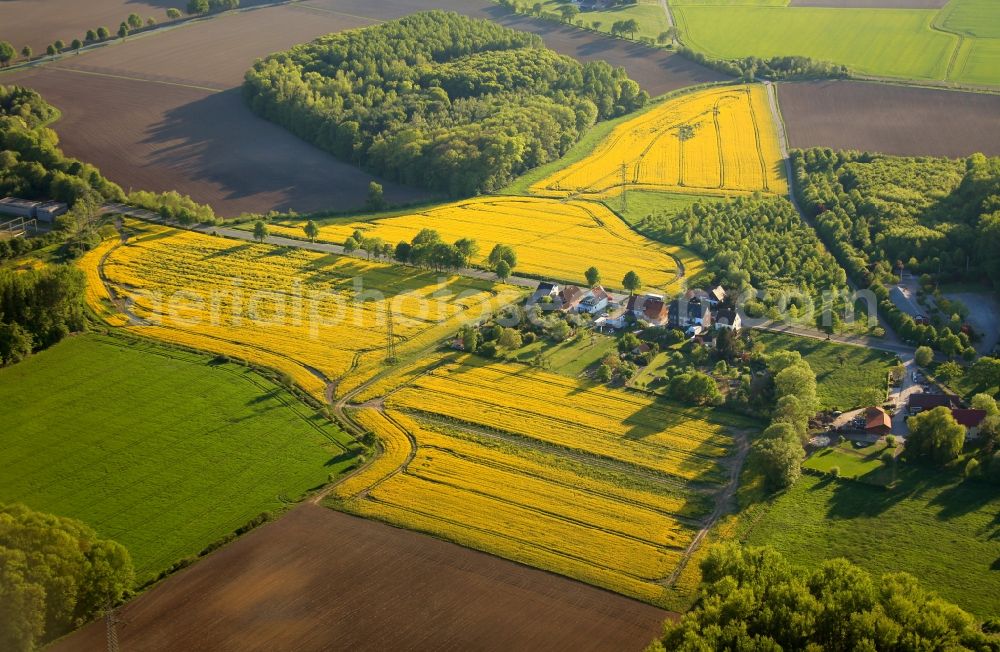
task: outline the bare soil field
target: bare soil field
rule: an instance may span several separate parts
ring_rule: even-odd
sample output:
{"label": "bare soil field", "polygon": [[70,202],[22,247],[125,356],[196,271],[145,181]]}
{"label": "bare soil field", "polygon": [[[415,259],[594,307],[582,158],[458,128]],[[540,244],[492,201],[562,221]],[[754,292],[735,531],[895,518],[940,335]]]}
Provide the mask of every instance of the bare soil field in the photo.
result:
{"label": "bare soil field", "polygon": [[[307,211],[355,208],[363,204],[371,176],[352,166],[341,162],[273,124],[254,116],[242,103],[239,89],[216,92],[176,85],[103,76],[47,66],[9,76],[0,76],[0,83],[16,82],[34,88],[64,113],[54,126],[68,154],[97,165],[106,176],[126,188],[160,191],[177,190],[212,206],[220,215],[233,216],[245,211],[262,212],[272,209]],[[413,201],[428,196],[424,192],[384,182],[387,200],[395,202]]]}
{"label": "bare soil field", "polygon": [[673,90],[700,83],[730,79],[730,77],[663,50],[650,48],[628,41],[522,15],[511,14],[489,0],[307,0],[302,4],[320,9],[383,20],[391,20],[414,12],[435,9],[452,11],[473,17],[489,19],[511,28],[539,34],[549,48],[582,61],[602,59],[616,66],[620,66],[648,92],[654,96]]}
{"label": "bare soil field", "polygon": [[959,157],[981,152],[988,155],[1000,155],[1000,131],[997,127],[997,118],[1000,114],[1000,95],[982,94],[852,81],[819,81],[800,83],[783,83],[778,85],[778,96],[791,147],[800,148],[822,146],[840,149],[854,149],[908,156],[932,156]]}
{"label": "bare soil field", "polygon": [[[126,605],[118,614],[121,649],[140,650],[370,650],[416,649],[439,650],[640,650],[655,636],[668,612],[580,583],[408,531],[342,514],[307,503],[168,579]],[[105,623],[99,620],[54,644],[52,652],[105,649]]]}
{"label": "bare soil field", "polygon": [[328,33],[371,25],[378,20],[312,9],[304,5],[295,4],[259,8],[248,11],[227,14],[156,33],[151,33],[103,48],[61,60],[56,66],[120,76],[192,85],[222,90],[242,85],[244,75],[256,59]]}
{"label": "bare soil field", "polygon": [[944,7],[949,0],[790,0],[788,7],[821,7],[844,8],[878,8],[901,9],[938,9]]}
{"label": "bare soil field", "polygon": [[[30,45],[36,54],[44,53],[46,46],[59,39],[68,44],[75,38],[83,39],[87,30],[105,26],[113,33],[117,32],[118,25],[132,13],[137,13],[145,19],[153,17],[159,25],[168,22],[165,11],[169,8],[177,8],[184,12],[187,2],[179,0],[0,0],[0,40],[10,41],[19,52],[24,45]],[[243,0],[240,5],[244,7],[270,3],[276,0]]]}

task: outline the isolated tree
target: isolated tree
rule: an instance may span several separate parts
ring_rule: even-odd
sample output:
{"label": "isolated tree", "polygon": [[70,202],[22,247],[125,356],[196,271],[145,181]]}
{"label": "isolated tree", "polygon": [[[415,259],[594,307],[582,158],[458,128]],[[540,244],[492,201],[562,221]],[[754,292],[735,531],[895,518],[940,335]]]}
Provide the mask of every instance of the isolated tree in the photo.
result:
{"label": "isolated tree", "polygon": [[53,44],[57,51],[61,51],[65,49],[65,43],[61,39],[57,39]]}
{"label": "isolated tree", "polygon": [[33,52],[31,46],[26,45],[21,49],[21,54],[24,59],[29,60],[31,59]]}
{"label": "isolated tree", "polygon": [[505,328],[498,338],[498,344],[502,347],[511,350],[519,349],[523,344],[523,339],[520,332],[515,328]]}
{"label": "isolated tree", "polygon": [[78,50],[82,48],[83,44],[81,40],[79,39],[73,39],[73,40],[70,45],[71,49],[76,50]]}
{"label": "isolated tree", "polygon": [[959,364],[953,361],[948,361],[941,364],[936,370],[936,375],[947,383],[964,375],[964,370]]}
{"label": "isolated tree", "polygon": [[596,31],[600,31],[600,27],[604,24],[603,23],[602,21],[596,20],[598,21],[592,21],[591,25],[592,29]]}
{"label": "isolated tree", "polygon": [[506,260],[500,260],[497,264],[495,268],[495,272],[497,277],[500,281],[505,282],[509,279],[511,272],[511,268]]}
{"label": "isolated tree", "polygon": [[965,437],[965,428],[957,422],[947,407],[941,406],[909,418],[907,422],[910,433],[906,443],[906,455],[927,459],[938,465],[943,465],[957,458],[961,452]]}
{"label": "isolated tree", "polygon": [[470,238],[461,238],[455,242],[455,246],[462,256],[462,267],[468,267],[472,260],[474,258],[478,255],[479,247],[476,241]]}
{"label": "isolated tree", "polygon": [[543,5],[541,2],[537,2],[532,5],[532,9],[531,11],[532,15],[537,16],[541,16],[543,9]]}
{"label": "isolated tree", "polygon": [[633,294],[642,287],[641,279],[635,271],[629,271],[624,275],[622,282],[624,288]]}
{"label": "isolated tree", "polygon": [[495,269],[500,262],[505,262],[508,267],[508,271],[516,267],[517,263],[517,256],[515,250],[508,245],[501,244],[497,244],[491,251],[487,259],[488,264]]}
{"label": "isolated tree", "polygon": [[15,55],[15,50],[12,44],[6,41],[0,41],[0,66],[7,66],[14,57]]}
{"label": "isolated tree", "polygon": [[919,346],[915,351],[915,362],[921,367],[927,367],[933,360],[933,350],[927,346]]}
{"label": "isolated tree", "polygon": [[375,211],[382,210],[385,204],[384,199],[384,194],[382,185],[374,181],[369,183],[368,192],[366,200],[366,208],[370,211]]}
{"label": "isolated tree", "polygon": [[56,55],[57,51],[54,45],[51,44],[47,46],[46,50],[46,54],[50,56]]}
{"label": "isolated tree", "polygon": [[269,229],[266,223],[262,220],[256,220],[254,227],[254,239],[262,244],[269,234]]}
{"label": "isolated tree", "polygon": [[405,241],[400,241],[396,246],[393,256],[397,261],[405,263],[409,261],[412,245]]}
{"label": "isolated tree", "polygon": [[315,242],[315,241],[319,234],[319,229],[317,225],[314,220],[309,220],[303,227],[304,232],[307,238],[309,238],[310,242]]}
{"label": "isolated tree", "polygon": [[790,487],[801,476],[801,463],[804,457],[804,451],[798,439],[784,437],[764,439],[754,442],[753,451],[764,474],[767,485],[773,491],[778,491]]}
{"label": "isolated tree", "polygon": [[157,21],[154,17],[148,17],[146,20],[146,24],[148,27],[152,27],[156,25]]}
{"label": "isolated tree", "polygon": [[585,277],[589,286],[593,288],[600,283],[601,277],[599,270],[594,266],[590,266],[585,272]]}
{"label": "isolated tree", "polygon": [[84,41],[88,43],[95,42],[99,39],[97,33],[94,29],[88,29],[85,35]]}
{"label": "isolated tree", "polygon": [[886,399],[886,393],[884,389],[873,387],[863,389],[859,396],[859,404],[864,407],[871,406],[880,406]]}
{"label": "isolated tree", "polygon": [[119,37],[124,39],[129,33],[129,29],[128,25],[124,22],[122,22],[119,28],[117,33]]}
{"label": "isolated tree", "polygon": [[344,241],[343,248],[346,253],[351,253],[355,251],[360,248],[360,243],[354,236],[350,236]]}
{"label": "isolated tree", "polygon": [[143,23],[142,17],[136,13],[132,13],[127,17],[126,22],[129,28],[133,29],[138,29],[142,27]]}
{"label": "isolated tree", "polygon": [[970,404],[972,408],[983,410],[989,415],[995,415],[1000,414],[996,399],[988,393],[978,393],[972,397]]}
{"label": "isolated tree", "polygon": [[166,11],[166,15],[169,20],[175,20],[181,17],[182,15],[181,11],[175,8],[168,8]]}
{"label": "isolated tree", "polygon": [[102,41],[107,40],[110,36],[110,32],[108,28],[104,26],[100,26],[97,30],[96,34],[98,39]]}
{"label": "isolated tree", "polygon": [[671,26],[666,30],[660,33],[657,38],[658,43],[662,44],[666,44],[668,42],[672,44],[676,41],[678,34],[678,30],[675,26]]}
{"label": "isolated tree", "polygon": [[568,23],[573,21],[580,12],[576,6],[572,4],[565,4],[560,7],[559,12],[563,21]]}
{"label": "isolated tree", "polygon": [[638,31],[638,22],[634,19],[629,19],[624,21],[623,20],[622,29],[623,31],[629,33],[630,37],[634,39],[636,31]]}
{"label": "isolated tree", "polygon": [[187,7],[187,13],[190,15],[195,15],[207,13],[209,10],[209,5],[208,0],[189,0]]}
{"label": "isolated tree", "polygon": [[463,350],[470,353],[476,352],[478,345],[478,333],[472,328],[467,326],[462,329],[462,342]]}

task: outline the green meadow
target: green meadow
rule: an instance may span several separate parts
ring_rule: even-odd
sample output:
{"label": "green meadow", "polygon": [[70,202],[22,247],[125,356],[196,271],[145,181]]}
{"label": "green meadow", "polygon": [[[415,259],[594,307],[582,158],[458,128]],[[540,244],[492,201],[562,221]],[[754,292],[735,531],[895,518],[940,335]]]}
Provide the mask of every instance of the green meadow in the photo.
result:
{"label": "green meadow", "polygon": [[204,356],[110,336],[86,335],[71,338],[16,365],[0,370],[0,446],[4,460],[0,483],[0,502],[22,502],[35,509],[76,518],[127,547],[132,555],[139,584],[238,528],[263,511],[279,509],[353,464],[357,452],[349,437],[296,399],[288,391],[245,367]]}

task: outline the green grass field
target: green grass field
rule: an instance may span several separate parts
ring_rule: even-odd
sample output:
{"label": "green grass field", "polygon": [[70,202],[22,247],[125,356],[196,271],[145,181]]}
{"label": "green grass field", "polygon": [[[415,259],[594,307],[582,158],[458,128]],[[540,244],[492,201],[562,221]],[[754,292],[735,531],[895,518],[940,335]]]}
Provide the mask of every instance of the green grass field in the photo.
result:
{"label": "green grass field", "polygon": [[1000,495],[994,486],[976,481],[959,482],[931,470],[900,465],[900,484],[892,491],[860,483],[804,475],[793,488],[768,505],[761,505],[744,518],[748,529],[742,536],[751,545],[772,545],[795,564],[812,567],[827,558],[845,557],[874,573],[905,571],[917,576],[925,586],[982,618],[1000,614]]}
{"label": "green grass field", "polygon": [[896,357],[890,353],[859,347],[777,333],[753,331],[754,339],[764,345],[766,352],[771,353],[784,350],[799,351],[817,375],[817,394],[822,408],[846,410],[859,406],[860,398],[865,389],[886,387],[888,371],[896,364]]}
{"label": "green grass field", "polygon": [[840,476],[844,478],[861,480],[875,485],[884,486],[890,483],[892,478],[891,468],[884,463],[881,459],[883,452],[888,449],[885,443],[880,443],[869,445],[859,449],[849,440],[837,446],[823,449],[813,454],[803,463],[803,467],[825,473],[829,472],[835,467],[840,470]]}
{"label": "green grass field", "polygon": [[940,25],[945,29],[961,33],[971,37],[1000,39],[1000,10],[995,0],[952,0],[939,14]]}
{"label": "green grass field", "polygon": [[353,464],[354,450],[347,435],[318,416],[281,387],[235,363],[216,364],[208,357],[102,335],[75,336],[14,366],[0,370],[0,448],[5,456],[0,480],[0,502],[22,502],[36,509],[79,519],[130,549],[140,583],[238,528],[262,511],[278,509]]}
{"label": "green grass field", "polygon": [[[659,34],[667,30],[669,26],[665,13],[658,0],[638,0],[637,4],[624,6],[606,10],[597,10],[581,12],[574,20],[574,25],[582,21],[585,28],[609,34],[613,22],[631,19],[636,19],[640,29],[634,35],[636,39],[644,37],[656,39]],[[569,0],[542,0],[542,12],[549,14],[558,14],[561,7],[566,4]],[[526,5],[530,8],[535,2],[531,2]]]}
{"label": "green grass field", "polygon": [[618,214],[629,224],[634,226],[651,214],[661,212],[675,214],[700,201],[720,201],[725,198],[714,196],[706,196],[694,194],[670,193],[640,190],[632,190],[627,192],[625,209],[620,197],[608,199],[602,202],[610,209]]}
{"label": "green grass field", "polygon": [[[798,55],[844,64],[858,72],[883,76],[919,79],[943,79],[952,54],[959,42],[958,36],[930,28],[937,12],[925,10],[899,10],[750,6],[678,6],[673,9],[686,44],[710,56],[727,59],[749,56],[765,57]],[[1000,69],[995,72],[995,81],[1000,84]]]}

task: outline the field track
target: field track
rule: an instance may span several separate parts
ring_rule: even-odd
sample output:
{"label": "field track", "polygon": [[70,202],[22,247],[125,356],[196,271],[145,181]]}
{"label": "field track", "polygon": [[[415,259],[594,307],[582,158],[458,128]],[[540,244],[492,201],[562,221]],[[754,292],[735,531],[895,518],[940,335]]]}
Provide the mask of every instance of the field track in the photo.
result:
{"label": "field track", "polygon": [[[146,650],[210,649],[215,650],[442,649],[640,650],[656,635],[667,612],[596,588],[425,536],[306,503],[169,579],[119,610],[121,649]],[[105,624],[98,620],[49,648],[52,652],[104,649]]]}
{"label": "field track", "polygon": [[1000,129],[996,129],[1000,108],[1000,95],[981,94],[854,81],[818,81],[802,83],[783,83],[778,85],[778,95],[791,147],[800,148],[815,146],[873,151],[897,155],[961,157],[977,152],[1000,156]]}

